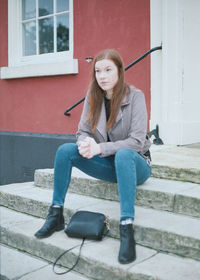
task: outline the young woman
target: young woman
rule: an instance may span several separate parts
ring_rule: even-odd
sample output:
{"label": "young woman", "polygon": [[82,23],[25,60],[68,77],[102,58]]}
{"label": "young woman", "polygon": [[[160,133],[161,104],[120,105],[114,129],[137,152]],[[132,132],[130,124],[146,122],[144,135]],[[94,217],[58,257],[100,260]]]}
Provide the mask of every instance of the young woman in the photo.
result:
{"label": "young woman", "polygon": [[56,231],[62,230],[64,226],[63,207],[68,187],[70,183],[72,166],[76,167],[91,176],[103,180],[117,183],[120,202],[121,213],[120,222],[120,247],[118,259],[121,264],[130,263],[136,259],[135,243],[133,226],[134,216],[134,206],[136,194],[136,186],[145,182],[151,176],[150,156],[149,149],[150,145],[150,141],[147,136],[147,116],[145,100],[143,93],[134,87],[125,83],[124,78],[124,67],[122,59],[118,52],[112,49],[108,49],[100,52],[95,58],[93,63],[92,80],[86,97],[82,114],[77,133],[77,144],[68,143],[60,146],[56,154],[54,170],[54,185],[53,200],[45,223],[41,229],[34,235],[38,238],[44,238],[49,236]]}

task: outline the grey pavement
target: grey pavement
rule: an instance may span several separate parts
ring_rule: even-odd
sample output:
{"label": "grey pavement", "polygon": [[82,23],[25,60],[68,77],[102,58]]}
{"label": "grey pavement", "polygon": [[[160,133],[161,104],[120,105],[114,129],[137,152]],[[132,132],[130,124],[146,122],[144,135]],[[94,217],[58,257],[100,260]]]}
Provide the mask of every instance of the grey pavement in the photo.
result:
{"label": "grey pavement", "polygon": [[[53,273],[52,268],[52,264],[41,259],[37,258],[13,248],[0,244],[0,260],[1,258],[0,267],[0,279],[5,280],[14,280],[18,279],[23,280],[65,280],[89,280],[89,278],[83,276],[75,272],[70,272],[65,275],[57,275]],[[57,269],[59,272],[63,272],[66,270],[61,268]]]}

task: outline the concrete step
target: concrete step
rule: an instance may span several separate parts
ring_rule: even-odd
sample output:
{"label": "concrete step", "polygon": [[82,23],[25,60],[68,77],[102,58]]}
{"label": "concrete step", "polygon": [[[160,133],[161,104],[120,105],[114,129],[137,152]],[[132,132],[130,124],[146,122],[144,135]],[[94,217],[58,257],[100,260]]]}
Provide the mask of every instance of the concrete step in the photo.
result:
{"label": "concrete step", "polygon": [[[136,240],[138,244],[150,247],[159,250],[168,252],[195,259],[200,260],[200,219],[173,213],[136,206],[135,209],[136,213],[135,218],[135,226]],[[49,205],[51,204],[52,194],[52,190],[39,188],[32,183],[14,184],[0,187],[1,193],[1,205],[8,207],[15,210],[36,216],[45,218],[47,214]],[[68,193],[65,204],[65,217],[67,222],[73,213],[81,209],[98,212],[102,212],[109,217],[111,227],[110,236],[117,238],[119,238],[119,233],[118,228],[119,224],[120,208],[119,202],[100,199],[90,197],[71,193]]]}
{"label": "concrete step", "polygon": [[[173,212],[200,218],[200,185],[194,183],[174,181],[170,180],[153,178],[152,177],[142,185],[137,187],[136,205]],[[76,168],[72,168],[72,177],[69,190],[71,192],[95,197],[105,199],[113,200],[118,202],[118,197],[117,184],[101,181],[91,177],[85,174]],[[35,171],[35,185],[45,188],[53,188],[53,169],[41,169]]]}
{"label": "concrete step", "polygon": [[[0,267],[0,280],[12,280],[16,279],[25,280],[64,280],[87,280],[91,279],[80,274],[76,272],[70,272],[65,275],[57,275],[53,273],[52,269],[52,265],[51,263],[31,255],[21,251],[15,248],[10,247],[0,244],[0,254],[1,258]],[[61,272],[66,270],[59,268],[60,273]]]}
{"label": "concrete step", "polygon": [[[135,280],[189,280],[200,280],[200,262],[187,258],[183,258],[172,255],[160,253],[155,250],[147,248],[137,245],[137,260],[131,264],[123,265],[119,264],[117,259],[119,248],[119,240],[107,237],[100,241],[87,241],[83,248],[80,261],[76,267],[76,271],[90,278],[101,280],[120,280],[124,279]],[[9,246],[15,247],[30,254],[44,259],[49,262],[53,262],[61,253],[70,248],[81,243],[81,240],[67,237],[64,231],[58,232],[48,238],[41,240],[36,239],[34,236],[35,231],[44,223],[44,220],[28,215],[24,214],[2,207],[1,208],[1,242]],[[75,248],[62,258],[61,266],[69,267],[73,264],[78,254],[78,248]],[[69,278],[72,280],[81,278]],[[46,277],[42,279],[52,279]],[[36,277],[35,279],[40,279]]]}
{"label": "concrete step", "polygon": [[151,151],[153,167],[152,170],[152,176],[159,178],[163,178],[177,180],[185,181],[189,182],[200,183],[200,149],[193,146],[182,146],[162,145],[158,146],[153,144],[150,149]]}

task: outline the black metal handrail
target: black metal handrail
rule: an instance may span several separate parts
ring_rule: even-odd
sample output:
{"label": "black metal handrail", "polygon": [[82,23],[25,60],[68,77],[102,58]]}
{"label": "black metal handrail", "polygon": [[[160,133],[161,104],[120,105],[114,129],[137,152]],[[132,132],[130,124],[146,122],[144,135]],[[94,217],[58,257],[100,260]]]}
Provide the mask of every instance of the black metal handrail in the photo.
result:
{"label": "black metal handrail", "polygon": [[[125,71],[127,70],[136,64],[150,54],[155,51],[163,49],[162,48],[162,44],[161,46],[155,47],[149,50],[135,60],[127,66],[125,67]],[[84,101],[85,99],[85,97],[84,97],[81,99],[73,105],[67,109],[64,113],[64,115],[68,116],[72,115],[69,112],[74,108]]]}

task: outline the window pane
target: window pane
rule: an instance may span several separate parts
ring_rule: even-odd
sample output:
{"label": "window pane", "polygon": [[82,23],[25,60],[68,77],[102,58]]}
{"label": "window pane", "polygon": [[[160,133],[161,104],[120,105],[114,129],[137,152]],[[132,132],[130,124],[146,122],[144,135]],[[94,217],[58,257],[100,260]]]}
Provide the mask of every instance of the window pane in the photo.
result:
{"label": "window pane", "polygon": [[45,53],[49,53],[54,52],[53,35],[53,17],[49,17],[51,18],[47,18],[39,20],[39,53],[41,54]]}
{"label": "window pane", "polygon": [[43,16],[48,15],[53,13],[53,0],[39,0],[39,16]]}
{"label": "window pane", "polygon": [[69,50],[69,14],[64,14],[56,17],[57,19],[57,52]]}
{"label": "window pane", "polygon": [[36,54],[36,25],[35,21],[31,21],[33,22],[23,23],[22,33],[23,31],[23,56],[34,55]]}
{"label": "window pane", "polygon": [[68,11],[69,9],[69,0],[57,0],[57,3],[56,12]]}
{"label": "window pane", "polygon": [[36,0],[22,0],[22,18],[23,20],[33,18],[35,18],[36,14]]}

